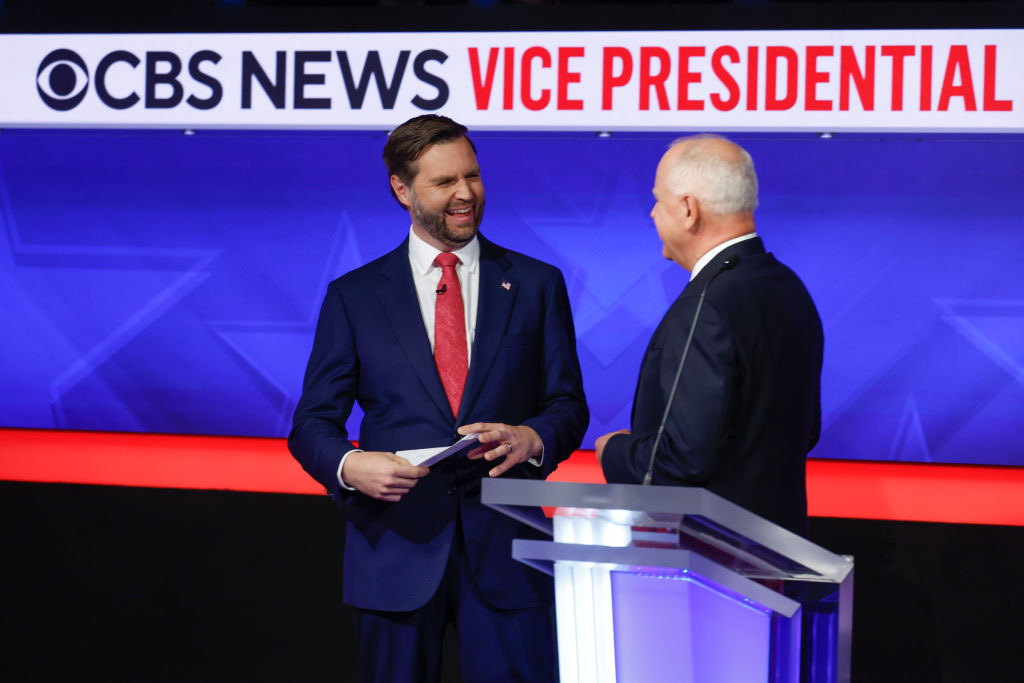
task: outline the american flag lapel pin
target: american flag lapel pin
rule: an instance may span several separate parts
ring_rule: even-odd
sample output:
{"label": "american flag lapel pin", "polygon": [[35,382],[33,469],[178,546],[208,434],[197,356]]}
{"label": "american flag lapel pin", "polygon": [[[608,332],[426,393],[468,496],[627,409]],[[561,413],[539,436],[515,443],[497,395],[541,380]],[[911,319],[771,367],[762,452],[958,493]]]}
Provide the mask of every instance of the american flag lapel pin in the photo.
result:
{"label": "american flag lapel pin", "polygon": [[511,283],[507,280],[503,280],[500,284],[501,287],[506,291],[510,291],[511,287]]}

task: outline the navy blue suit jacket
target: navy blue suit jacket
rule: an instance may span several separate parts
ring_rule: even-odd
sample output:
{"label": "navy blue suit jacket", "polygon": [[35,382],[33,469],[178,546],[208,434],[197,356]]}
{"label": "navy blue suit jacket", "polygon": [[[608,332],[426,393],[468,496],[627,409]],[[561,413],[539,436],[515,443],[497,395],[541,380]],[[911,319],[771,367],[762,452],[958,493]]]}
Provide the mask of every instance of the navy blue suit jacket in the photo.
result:
{"label": "navy blue suit jacket", "polygon": [[549,578],[510,559],[511,538],[530,535],[522,525],[481,505],[480,480],[494,464],[457,457],[437,465],[398,503],[381,502],[340,488],[336,474],[342,455],[353,448],[344,426],[355,400],[365,412],[359,435],[359,448],[374,451],[393,451],[448,445],[459,438],[456,427],[479,421],[529,425],[544,443],[543,466],[523,463],[501,476],[543,479],[579,446],[589,418],[575,346],[575,336],[564,280],[557,268],[490,243],[481,236],[478,309],[471,361],[458,416],[453,416],[439,379],[413,285],[407,239],[396,250],[331,282],[322,308],[288,447],[306,470],[348,508],[343,575],[344,601],[359,608],[404,612],[424,605],[441,582],[459,514],[467,555],[485,599],[497,608],[525,608],[551,601]]}
{"label": "navy blue suit jacket", "polygon": [[631,433],[610,438],[601,463],[608,482],[641,483],[701,292],[730,255],[739,257],[737,266],[723,272],[710,284],[658,451],[653,478],[655,484],[701,486],[798,533],[806,533],[806,455],[818,440],[820,425],[820,380],[824,334],[815,305],[799,278],[765,250],[759,237],[735,244],[721,252],[690,282],[663,318],[651,340],[642,363],[633,406]]}

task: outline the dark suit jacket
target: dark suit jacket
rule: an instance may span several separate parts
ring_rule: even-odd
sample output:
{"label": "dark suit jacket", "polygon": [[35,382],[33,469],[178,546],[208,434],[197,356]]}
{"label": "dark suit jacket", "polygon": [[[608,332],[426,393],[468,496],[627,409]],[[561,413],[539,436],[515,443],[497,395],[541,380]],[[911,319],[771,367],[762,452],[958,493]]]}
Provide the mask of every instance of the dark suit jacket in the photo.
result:
{"label": "dark suit jacket", "polygon": [[682,292],[661,321],[645,353],[634,400],[631,433],[610,438],[601,462],[608,482],[642,483],[655,438],[701,292],[729,256],[739,255],[737,266],[720,274],[709,288],[658,451],[653,480],[655,484],[701,486],[798,533],[806,533],[805,456],[818,440],[820,425],[820,378],[824,338],[818,312],[800,279],[765,250],[758,237],[731,246],[715,257]]}
{"label": "dark suit jacket", "polygon": [[552,266],[495,245],[481,237],[477,328],[459,416],[453,416],[437,373],[412,280],[407,240],[396,250],[331,282],[322,308],[289,443],[292,453],[309,473],[348,508],[343,577],[345,602],[360,608],[403,612],[422,606],[436,590],[444,571],[459,515],[466,553],[485,599],[498,608],[524,608],[550,601],[551,587],[547,577],[510,559],[511,539],[526,528],[480,504],[480,480],[494,464],[457,457],[437,465],[398,503],[380,502],[340,488],[336,475],[341,457],[353,448],[344,426],[355,400],[365,412],[358,441],[363,450],[392,451],[447,445],[458,439],[457,426],[482,421],[530,425],[544,441],[543,467],[525,463],[506,473],[505,477],[544,478],[579,446],[589,418],[584,396],[567,293],[561,273]]}

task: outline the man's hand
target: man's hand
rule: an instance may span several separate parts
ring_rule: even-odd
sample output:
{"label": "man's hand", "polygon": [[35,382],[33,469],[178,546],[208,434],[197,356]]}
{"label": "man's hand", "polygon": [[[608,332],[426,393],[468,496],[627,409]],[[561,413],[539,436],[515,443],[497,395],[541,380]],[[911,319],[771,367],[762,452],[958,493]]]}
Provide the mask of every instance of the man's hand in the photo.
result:
{"label": "man's hand", "polygon": [[469,459],[484,459],[490,462],[502,456],[505,460],[489,471],[489,476],[494,477],[499,476],[511,468],[532,458],[539,458],[543,453],[543,443],[536,431],[527,425],[513,426],[500,423],[476,423],[460,427],[458,431],[461,435],[478,434],[480,445],[466,454]]}
{"label": "man's hand", "polygon": [[388,502],[398,502],[420,479],[429,473],[429,468],[413,466],[407,460],[389,452],[355,451],[348,455],[341,472],[342,478],[346,484],[375,499]]}
{"label": "man's hand", "polygon": [[603,435],[596,440],[595,447],[595,454],[599,464],[602,462],[603,452],[609,439],[613,436],[620,434],[629,434],[631,431],[623,429]]}

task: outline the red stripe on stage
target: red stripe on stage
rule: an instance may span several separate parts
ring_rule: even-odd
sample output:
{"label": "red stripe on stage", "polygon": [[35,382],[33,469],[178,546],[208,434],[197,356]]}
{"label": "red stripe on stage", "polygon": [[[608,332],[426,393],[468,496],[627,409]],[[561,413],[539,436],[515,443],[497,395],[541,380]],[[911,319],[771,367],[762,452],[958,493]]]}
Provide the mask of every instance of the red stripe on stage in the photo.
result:
{"label": "red stripe on stage", "polygon": [[1024,526],[1024,468],[923,463],[907,463],[825,460],[808,460],[808,505],[811,516],[914,521]]}
{"label": "red stripe on stage", "polygon": [[0,431],[0,479],[23,481],[172,488],[209,489],[287,493],[323,493],[323,488],[308,476],[291,456],[283,439],[235,437],[6,429]]}
{"label": "red stripe on stage", "polygon": [[[168,488],[213,489],[279,493],[322,494],[322,490],[289,455],[284,439],[12,429],[0,429],[0,480]],[[854,461],[810,460],[807,467],[809,512],[812,516],[890,520],[1010,525],[1024,526],[1024,468]],[[591,451],[578,451],[551,476],[557,481],[604,482]]]}

